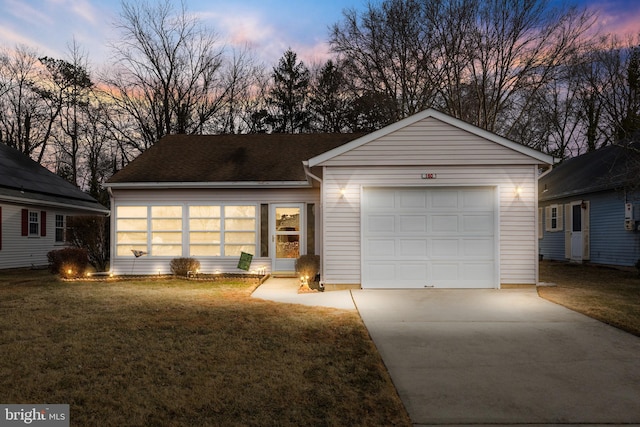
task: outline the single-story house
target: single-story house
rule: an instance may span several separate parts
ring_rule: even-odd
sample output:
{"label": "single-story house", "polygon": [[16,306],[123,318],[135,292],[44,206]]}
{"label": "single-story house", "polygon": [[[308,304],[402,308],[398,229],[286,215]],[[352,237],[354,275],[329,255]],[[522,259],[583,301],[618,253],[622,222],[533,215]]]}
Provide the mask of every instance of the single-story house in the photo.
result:
{"label": "single-story house", "polygon": [[625,266],[634,266],[640,258],[640,196],[638,190],[640,182],[640,150],[613,145],[562,162],[539,179],[539,248],[542,259],[579,262],[587,261],[597,264]]}
{"label": "single-story house", "polygon": [[51,250],[63,248],[66,244],[65,232],[68,217],[78,215],[108,215],[109,211],[92,197],[15,149],[0,143],[0,269],[32,267],[39,267],[48,265],[47,254]]}
{"label": "single-story house", "polygon": [[300,254],[318,254],[321,259],[321,278],[327,290],[348,287],[379,288],[424,288],[437,287],[498,288],[502,284],[535,284],[538,278],[537,199],[537,171],[554,160],[549,156],[503,138],[431,109],[429,109],[369,134],[275,134],[166,136],[107,181],[112,200],[112,268],[114,274],[167,274],[172,257],[196,257],[201,263],[202,273],[235,272],[242,251],[253,255],[251,270],[274,274],[294,274],[294,261]]}

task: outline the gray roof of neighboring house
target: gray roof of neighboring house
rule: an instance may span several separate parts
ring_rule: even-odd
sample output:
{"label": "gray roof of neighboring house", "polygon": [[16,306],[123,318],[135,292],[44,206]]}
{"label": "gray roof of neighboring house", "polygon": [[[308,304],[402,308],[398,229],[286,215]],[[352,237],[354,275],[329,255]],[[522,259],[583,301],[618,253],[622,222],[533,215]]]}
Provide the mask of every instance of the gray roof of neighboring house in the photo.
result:
{"label": "gray roof of neighboring house", "polygon": [[291,182],[308,180],[302,162],[357,138],[364,134],[328,134],[252,134],[230,135],[170,135],[164,137],[108,180],[106,185],[126,183],[190,183],[197,182],[212,183],[249,182],[253,183],[268,182]]}
{"label": "gray roof of neighboring house", "polygon": [[31,159],[19,151],[0,142],[0,199],[19,201],[25,203],[63,205],[73,208],[103,213],[107,213],[108,209],[103,206],[92,197]]}
{"label": "gray roof of neighboring house", "polygon": [[543,201],[580,195],[599,191],[619,189],[632,184],[637,188],[640,183],[640,144],[636,144],[629,147],[618,145],[611,145],[564,161],[556,166],[548,173],[540,177],[538,186],[539,190],[539,200]]}

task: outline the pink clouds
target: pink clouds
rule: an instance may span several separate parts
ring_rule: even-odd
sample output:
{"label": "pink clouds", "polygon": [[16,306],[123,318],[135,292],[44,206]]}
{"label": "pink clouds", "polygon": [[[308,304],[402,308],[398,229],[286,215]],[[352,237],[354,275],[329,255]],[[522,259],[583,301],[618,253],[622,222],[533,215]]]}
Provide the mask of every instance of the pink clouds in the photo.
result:
{"label": "pink clouds", "polygon": [[589,2],[586,6],[597,13],[596,29],[604,33],[612,33],[621,37],[636,36],[640,34],[640,2],[636,0],[613,0],[601,2]]}

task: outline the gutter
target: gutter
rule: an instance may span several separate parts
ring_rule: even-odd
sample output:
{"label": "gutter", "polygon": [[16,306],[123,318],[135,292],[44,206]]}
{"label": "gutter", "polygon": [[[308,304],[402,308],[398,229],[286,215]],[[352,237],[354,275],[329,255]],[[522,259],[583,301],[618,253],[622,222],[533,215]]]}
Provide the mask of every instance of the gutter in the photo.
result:
{"label": "gutter", "polygon": [[[110,214],[110,210],[108,210],[97,208],[93,208],[80,205],[76,205],[69,203],[46,201],[35,199],[15,197],[16,196],[3,195],[2,199],[6,201],[13,202],[26,205],[45,206],[57,208],[71,209],[75,209],[99,213],[107,216]],[[91,203],[87,201],[86,203]]]}
{"label": "gutter", "polygon": [[309,162],[307,161],[303,161],[303,167],[306,175],[311,178],[315,180],[320,184],[322,185],[322,179],[321,179],[315,175],[310,171]]}
{"label": "gutter", "polygon": [[234,182],[139,182],[117,183],[107,183],[103,186],[109,189],[193,189],[197,189],[246,188],[309,188],[311,184],[307,181],[236,181]]}

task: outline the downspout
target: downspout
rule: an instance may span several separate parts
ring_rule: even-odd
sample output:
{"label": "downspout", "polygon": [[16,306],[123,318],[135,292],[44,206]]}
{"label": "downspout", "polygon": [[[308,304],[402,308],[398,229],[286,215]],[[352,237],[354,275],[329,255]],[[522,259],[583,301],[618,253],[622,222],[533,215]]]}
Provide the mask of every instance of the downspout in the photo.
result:
{"label": "downspout", "polygon": [[317,219],[317,223],[320,224],[320,231],[319,236],[316,236],[316,238],[320,243],[320,247],[322,256],[320,258],[320,274],[321,280],[320,282],[321,286],[324,286],[324,279],[325,275],[324,266],[324,223],[323,219],[324,193],[323,183],[322,179],[317,176],[311,172],[308,161],[303,161],[303,166],[306,176],[318,182],[320,186],[320,205],[317,211],[318,212]]}

